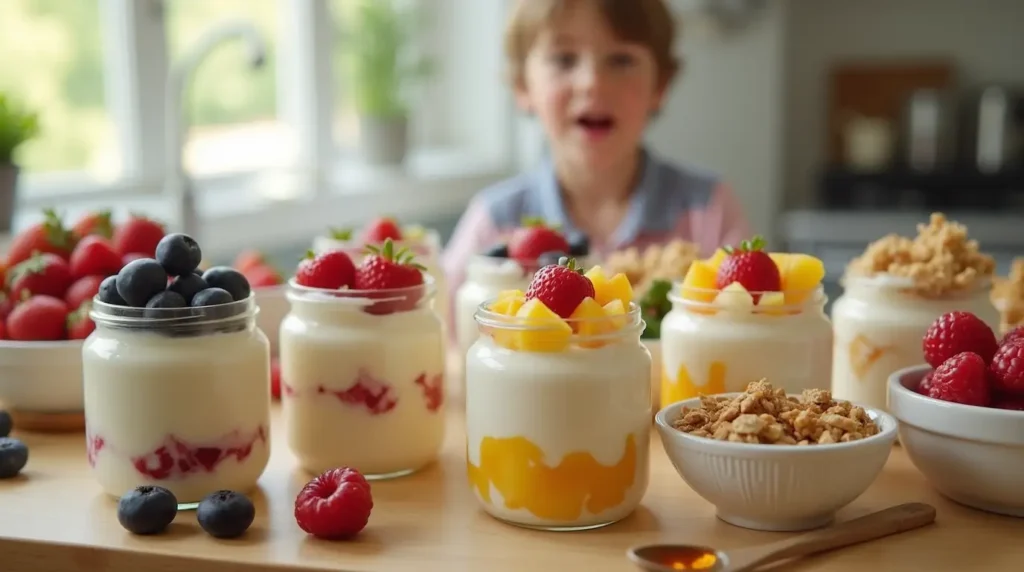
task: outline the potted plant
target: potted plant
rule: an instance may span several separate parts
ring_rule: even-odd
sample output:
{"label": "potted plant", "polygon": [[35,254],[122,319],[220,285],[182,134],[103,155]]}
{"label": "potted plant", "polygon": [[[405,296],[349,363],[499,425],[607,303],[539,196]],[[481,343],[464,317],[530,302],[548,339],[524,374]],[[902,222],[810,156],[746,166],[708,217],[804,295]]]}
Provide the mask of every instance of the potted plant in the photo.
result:
{"label": "potted plant", "polygon": [[15,203],[15,194],[19,169],[14,160],[14,154],[20,145],[38,135],[38,119],[36,114],[21,108],[7,95],[0,91],[0,232],[5,232],[11,229]]}
{"label": "potted plant", "polygon": [[392,0],[360,0],[353,5],[352,17],[342,34],[346,51],[344,75],[348,92],[359,118],[360,147],[364,157],[369,163],[377,165],[397,165],[403,162],[408,148],[409,114],[409,101],[414,83],[431,73],[431,63],[417,52],[417,35],[424,18],[415,3]]}

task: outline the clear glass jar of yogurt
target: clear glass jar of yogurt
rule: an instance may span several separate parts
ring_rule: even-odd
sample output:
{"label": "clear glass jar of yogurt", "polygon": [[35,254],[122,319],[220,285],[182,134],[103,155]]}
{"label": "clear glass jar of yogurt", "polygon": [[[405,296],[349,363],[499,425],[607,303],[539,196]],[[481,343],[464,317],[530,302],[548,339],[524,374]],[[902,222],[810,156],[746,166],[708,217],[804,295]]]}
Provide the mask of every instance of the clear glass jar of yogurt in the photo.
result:
{"label": "clear glass jar of yogurt", "polygon": [[871,277],[848,277],[843,280],[844,292],[834,303],[832,313],[835,340],[833,357],[832,390],[836,398],[854,401],[883,410],[887,408],[887,379],[896,370],[924,363],[922,341],[929,326],[944,313],[955,311],[972,312],[996,331],[1000,330],[1000,314],[989,298],[990,285],[987,281],[972,290],[934,298],[926,298],[912,292],[913,283],[906,280],[887,276]]}
{"label": "clear glass jar of yogurt", "polygon": [[95,300],[90,314],[97,327],[83,345],[83,382],[88,462],[104,492],[117,497],[139,485],[157,485],[173,491],[182,507],[193,506],[206,495],[222,488],[244,492],[253,489],[268,463],[270,450],[270,356],[268,338],[254,325],[258,308],[253,297],[224,305],[194,308],[152,309],[117,306]]}
{"label": "clear glass jar of yogurt", "polygon": [[303,469],[315,474],[341,465],[358,469],[369,479],[386,479],[414,473],[437,458],[444,436],[444,400],[445,354],[443,326],[431,303],[436,288],[428,275],[424,275],[425,284],[409,288],[370,292],[351,290],[328,291],[300,286],[291,281],[287,295],[291,308],[280,329],[280,357],[284,419],[289,446]]}
{"label": "clear glass jar of yogurt", "polygon": [[651,422],[650,355],[639,339],[644,326],[638,306],[632,304],[621,328],[602,336],[571,335],[567,345],[557,351],[525,351],[495,340],[525,335],[544,340],[545,327],[489,311],[487,302],[475,313],[481,334],[466,356],[466,407],[467,469],[472,489],[485,511],[497,519],[516,525],[547,530],[581,530],[602,527],[627,517],[639,504],[649,483],[649,435]]}
{"label": "clear glass jar of yogurt", "polygon": [[466,271],[466,279],[458,289],[455,296],[455,330],[459,348],[459,356],[464,356],[478,337],[479,332],[475,317],[477,310],[482,303],[497,296],[502,290],[527,290],[533,273],[533,269],[527,269],[515,260],[509,258],[478,255],[470,259]]}
{"label": "clear glass jar of yogurt", "polygon": [[[791,395],[805,389],[826,387],[831,373],[832,345],[832,329],[824,308],[827,299],[821,287],[807,292],[786,292],[780,304],[752,304],[751,293],[695,289],[676,286],[668,296],[673,308],[663,320],[661,334],[662,366],[661,407],[696,396],[743,391],[750,382],[765,378]],[[761,300],[780,293],[754,293]]]}

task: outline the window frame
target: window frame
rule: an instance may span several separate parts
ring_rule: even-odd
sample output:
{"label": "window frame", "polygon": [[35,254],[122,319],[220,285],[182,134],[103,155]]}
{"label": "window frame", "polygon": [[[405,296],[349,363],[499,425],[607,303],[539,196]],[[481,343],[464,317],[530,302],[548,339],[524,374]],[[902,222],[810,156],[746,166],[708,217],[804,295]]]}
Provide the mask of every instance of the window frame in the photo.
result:
{"label": "window frame", "polygon": [[[262,174],[261,170],[214,177],[189,177],[196,189],[202,228],[229,241],[220,250],[263,242],[308,240],[317,220],[350,225],[383,212],[399,216],[456,216],[476,190],[507,176],[522,163],[521,125],[506,89],[498,93],[489,76],[500,47],[470,61],[476,69],[453,65],[445,87],[435,90],[434,97],[462,93],[465,100],[446,104],[455,111],[480,103],[469,115],[480,134],[459,124],[452,129],[470,137],[454,147],[461,159],[453,161],[450,151],[444,161],[432,161],[440,149],[411,147],[412,162],[424,167],[373,171],[344,159],[332,133],[335,87],[340,79],[333,76],[331,57],[333,37],[330,0],[277,0],[282,41],[278,45],[278,118],[295,132],[299,157],[291,170],[302,189],[295,197],[279,200],[257,199],[244,208],[232,210],[215,206],[230,201],[202,200],[209,188],[237,193]],[[169,161],[165,129],[165,85],[169,66],[164,13],[166,0],[100,0],[104,43],[105,86],[108,109],[116,128],[123,161],[122,177],[111,181],[96,181],[82,173],[22,174],[15,230],[32,222],[41,206],[69,207],[106,201],[134,210],[148,211],[164,197],[165,166]],[[505,3],[499,1],[486,8],[477,0],[422,0],[433,3],[448,2],[447,8],[462,17],[436,22],[447,27],[432,31],[443,52],[439,59],[466,64],[466,46],[479,46],[481,37],[500,38]],[[442,103],[427,96],[413,114],[422,114]],[[473,102],[474,87],[487,95],[502,94],[483,102]],[[211,230],[228,223],[231,233]],[[177,210],[168,207],[153,215]],[[277,227],[268,235],[266,224]],[[167,221],[173,229],[179,221]]]}

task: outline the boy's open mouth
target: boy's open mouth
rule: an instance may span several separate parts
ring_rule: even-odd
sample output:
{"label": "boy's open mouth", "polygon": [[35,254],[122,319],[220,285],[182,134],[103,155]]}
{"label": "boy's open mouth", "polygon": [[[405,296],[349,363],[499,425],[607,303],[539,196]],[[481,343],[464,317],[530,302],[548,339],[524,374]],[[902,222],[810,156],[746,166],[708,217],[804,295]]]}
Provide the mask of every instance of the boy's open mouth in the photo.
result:
{"label": "boy's open mouth", "polygon": [[577,120],[577,124],[589,134],[594,135],[602,135],[610,132],[614,125],[614,119],[609,115],[594,113],[588,113],[580,116]]}

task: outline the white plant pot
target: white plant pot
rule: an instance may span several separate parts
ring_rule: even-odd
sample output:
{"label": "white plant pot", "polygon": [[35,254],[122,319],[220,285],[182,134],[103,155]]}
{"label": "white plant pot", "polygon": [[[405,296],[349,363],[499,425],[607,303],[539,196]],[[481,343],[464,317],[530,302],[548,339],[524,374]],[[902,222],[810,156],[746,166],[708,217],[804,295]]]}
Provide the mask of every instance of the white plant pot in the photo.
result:
{"label": "white plant pot", "polygon": [[363,158],[368,164],[380,166],[394,166],[401,165],[405,159],[408,147],[408,121],[406,117],[381,118],[362,116],[360,120],[360,147]]}

